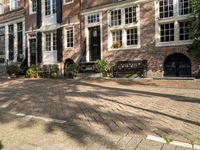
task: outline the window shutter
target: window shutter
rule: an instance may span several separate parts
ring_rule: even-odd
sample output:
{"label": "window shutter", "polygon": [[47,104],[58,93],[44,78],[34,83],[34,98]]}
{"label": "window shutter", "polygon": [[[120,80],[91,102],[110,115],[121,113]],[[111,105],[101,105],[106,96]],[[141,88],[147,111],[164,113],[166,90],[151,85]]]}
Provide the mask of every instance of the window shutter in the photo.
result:
{"label": "window shutter", "polygon": [[56,8],[57,12],[56,10],[57,14],[57,23],[62,23],[62,0],[56,0]]}
{"label": "window shutter", "polygon": [[37,63],[41,63],[42,61],[42,34],[43,33],[39,32],[37,34]]}
{"label": "window shutter", "polygon": [[41,5],[41,0],[37,0],[37,28],[40,28],[41,26],[42,18]]}
{"label": "window shutter", "polygon": [[62,28],[58,28],[60,29],[57,29],[57,58],[58,62],[62,62],[62,56],[63,58],[62,51],[63,53],[62,48]]}

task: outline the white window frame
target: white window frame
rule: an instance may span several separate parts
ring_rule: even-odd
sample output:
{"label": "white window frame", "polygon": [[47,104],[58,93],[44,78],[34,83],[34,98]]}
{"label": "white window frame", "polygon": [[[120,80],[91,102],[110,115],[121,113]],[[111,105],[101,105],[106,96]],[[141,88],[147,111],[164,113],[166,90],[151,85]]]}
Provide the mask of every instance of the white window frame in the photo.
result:
{"label": "white window frame", "polygon": [[[108,20],[108,49],[109,51],[116,50],[124,50],[137,49],[141,47],[140,30],[140,6],[139,4],[135,5],[134,4],[130,6],[130,4],[129,5],[125,5],[125,6],[114,9],[111,10],[116,10],[121,9],[121,25],[113,26],[111,26],[111,15],[110,10],[107,14]],[[135,6],[136,8],[136,22],[135,22],[128,24],[125,23],[125,8],[131,7],[131,6]],[[122,47],[118,48],[112,48],[112,42],[113,44],[112,35],[112,31],[119,30],[121,29],[122,31]],[[127,29],[131,29],[133,28],[137,28],[137,41],[138,39],[137,45],[127,45],[127,35],[126,31]]]}
{"label": "white window frame", "polygon": [[[51,52],[58,51],[56,50],[58,49],[54,50],[54,46],[53,35],[55,32],[57,35],[56,31],[47,31],[49,32],[45,32],[44,36],[45,34],[45,51],[46,53]],[[46,43],[47,42],[46,39],[46,34],[50,34],[50,40],[51,46],[50,47],[50,51],[47,51],[46,46],[47,46]],[[56,46],[57,48],[57,43]],[[57,42],[56,40],[55,42]],[[57,39],[57,38],[56,37],[56,39]]]}
{"label": "white window frame", "polygon": [[33,5],[32,0],[29,0],[29,14],[36,14],[37,10],[37,1],[36,4],[36,11],[33,11]]}
{"label": "white window frame", "polygon": [[0,11],[0,15],[3,14],[4,14],[4,0],[1,0],[1,9],[3,10]]}
{"label": "white window frame", "polygon": [[14,9],[12,6],[13,0],[10,0],[10,11],[11,11],[15,10],[19,8],[19,5],[18,0],[14,0],[17,2],[17,6],[16,4]]}
{"label": "white window frame", "polygon": [[[75,46],[75,36],[74,32],[75,34],[74,30],[74,26],[67,26],[66,28],[65,26],[64,35],[64,39],[65,43],[64,41],[65,45],[64,43],[65,50],[73,50]],[[67,33],[68,29],[72,29],[73,31],[73,47],[68,47],[67,37]]]}
{"label": "white window frame", "polygon": [[71,2],[66,2],[67,1],[63,0],[65,2],[63,4],[66,5],[74,3],[74,0],[69,1]]}
{"label": "white window frame", "polygon": [[[179,40],[179,22],[182,21],[187,21],[189,16],[191,16],[191,14],[181,15],[179,13],[179,0],[173,0],[174,10],[174,15],[173,17],[165,18],[160,18],[159,5],[159,0],[157,1],[155,1],[155,46],[157,47],[168,46],[183,45],[187,45],[192,44],[192,40]],[[173,21],[174,25],[174,41],[166,42],[161,42],[160,28],[160,24],[168,23],[172,23]]]}
{"label": "white window frame", "polygon": [[[46,15],[46,9],[45,0],[44,1],[44,15],[47,16],[51,16],[57,13],[55,12],[54,14],[53,10],[54,6],[53,8],[53,0],[50,0],[50,14]],[[56,9],[56,0],[55,1],[55,9]],[[56,11],[56,10],[55,10],[55,11]]]}

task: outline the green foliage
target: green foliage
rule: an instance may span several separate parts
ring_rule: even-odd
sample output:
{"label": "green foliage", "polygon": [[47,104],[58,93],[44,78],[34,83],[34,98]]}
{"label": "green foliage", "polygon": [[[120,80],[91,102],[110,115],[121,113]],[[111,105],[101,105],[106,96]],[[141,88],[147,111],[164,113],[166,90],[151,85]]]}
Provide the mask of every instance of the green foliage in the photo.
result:
{"label": "green foliage", "polygon": [[95,64],[95,68],[98,69],[96,70],[102,73],[106,73],[109,69],[110,67],[110,63],[109,65],[108,61],[104,60],[97,60]]}
{"label": "green foliage", "polygon": [[7,69],[7,73],[10,75],[19,75],[21,71],[20,67],[17,65],[11,64],[13,65],[9,65]]}
{"label": "green foliage", "polygon": [[69,74],[73,77],[74,77],[78,76],[79,72],[79,69],[77,65],[76,64],[73,64],[69,65]]}
{"label": "green foliage", "polygon": [[59,69],[58,64],[57,66],[56,64],[52,66],[50,70],[51,73],[58,73]]}
{"label": "green foliage", "polygon": [[38,71],[36,66],[34,65],[32,66],[28,69],[26,73],[27,77],[32,78],[37,78]]}
{"label": "green foliage", "polygon": [[192,54],[195,58],[200,59],[200,1],[198,0],[191,0],[191,4],[193,13],[193,17],[191,18],[192,26],[191,37],[193,41],[193,44],[192,45],[188,47],[188,52]]}
{"label": "green foliage", "polygon": [[174,141],[174,139],[170,137],[165,137],[166,144],[167,142],[168,144]]}

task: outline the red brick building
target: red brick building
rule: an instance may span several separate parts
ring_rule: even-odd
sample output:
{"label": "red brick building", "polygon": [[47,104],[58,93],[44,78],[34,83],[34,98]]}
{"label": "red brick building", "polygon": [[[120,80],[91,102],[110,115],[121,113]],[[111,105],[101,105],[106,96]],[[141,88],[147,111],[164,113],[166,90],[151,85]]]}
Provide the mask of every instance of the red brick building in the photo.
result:
{"label": "red brick building", "polygon": [[[190,76],[197,70],[199,63],[190,56],[187,52],[187,46],[192,43],[189,36],[190,30],[190,23],[187,18],[191,15],[189,0],[42,0],[25,0],[24,9],[25,20],[27,57],[27,62],[29,66],[35,64],[45,65],[54,64],[58,64],[63,74],[67,69],[68,64],[73,62],[80,64],[94,62],[98,59],[106,59],[114,65],[117,61],[131,60],[147,60],[148,64],[148,77],[181,76],[185,77]],[[5,16],[6,14],[1,15]]]}

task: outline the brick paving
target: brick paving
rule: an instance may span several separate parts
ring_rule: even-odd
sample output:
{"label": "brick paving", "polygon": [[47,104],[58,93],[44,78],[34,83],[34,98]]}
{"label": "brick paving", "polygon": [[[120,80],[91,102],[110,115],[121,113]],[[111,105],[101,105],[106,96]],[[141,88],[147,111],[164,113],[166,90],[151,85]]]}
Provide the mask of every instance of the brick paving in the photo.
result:
{"label": "brick paving", "polygon": [[[171,149],[187,149],[165,144],[145,140],[145,135],[154,135],[166,138],[171,138],[175,140],[191,143],[191,142],[200,143],[200,86],[199,82],[189,81],[160,81],[156,82],[152,81],[135,82],[131,81],[107,81],[101,80],[97,81],[57,80],[48,80],[44,79],[38,80],[18,79],[20,80],[0,81],[0,109],[1,113],[0,120],[0,138],[5,149],[135,149],[139,150],[152,149],[160,149],[164,150]],[[50,122],[44,122],[32,119],[27,119],[17,116],[9,115],[8,112],[12,112],[56,119],[65,120],[66,124],[58,124]]]}

